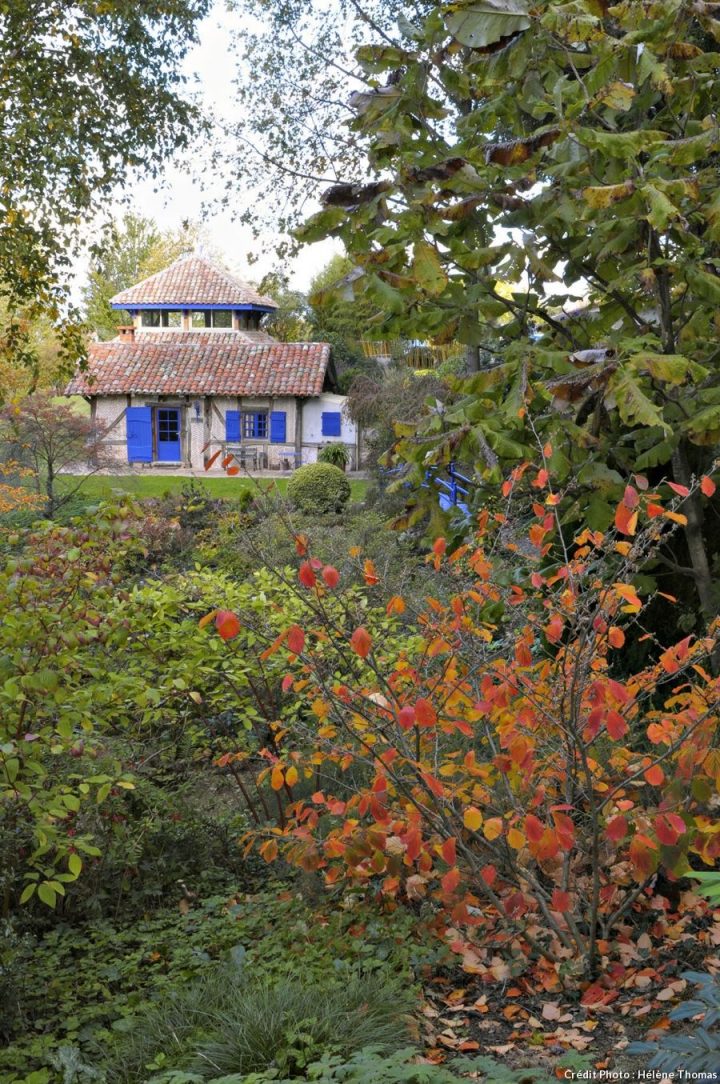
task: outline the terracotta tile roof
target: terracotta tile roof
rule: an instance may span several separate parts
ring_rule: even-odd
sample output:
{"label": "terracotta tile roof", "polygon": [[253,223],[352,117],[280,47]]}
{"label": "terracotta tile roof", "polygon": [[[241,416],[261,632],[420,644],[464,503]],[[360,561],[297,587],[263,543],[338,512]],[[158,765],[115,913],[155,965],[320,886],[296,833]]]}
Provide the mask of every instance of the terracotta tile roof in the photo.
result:
{"label": "terracotta tile roof", "polygon": [[113,307],[126,308],[136,305],[176,304],[180,307],[200,307],[204,305],[252,305],[273,310],[278,307],[272,299],[259,293],[252,287],[225,269],[201,256],[193,255],[181,257],[168,267],[137,284],[116,294],[111,300]]}
{"label": "terracotta tile roof", "polygon": [[330,357],[330,346],[325,343],[249,343],[233,333],[180,332],[137,336],[134,341],[115,341],[90,344],[87,371],[77,374],[64,390],[67,395],[161,394],[270,396],[275,395],[315,396],[321,394]]}
{"label": "terracotta tile roof", "polygon": [[[263,329],[254,330],[244,329],[237,331],[222,329],[194,329],[189,332],[176,330],[149,328],[136,329],[135,336],[151,338],[155,341],[185,342],[188,334],[200,336],[207,336],[209,341],[229,340],[250,343],[271,343],[279,341]],[[112,341],[121,341],[119,337]]]}

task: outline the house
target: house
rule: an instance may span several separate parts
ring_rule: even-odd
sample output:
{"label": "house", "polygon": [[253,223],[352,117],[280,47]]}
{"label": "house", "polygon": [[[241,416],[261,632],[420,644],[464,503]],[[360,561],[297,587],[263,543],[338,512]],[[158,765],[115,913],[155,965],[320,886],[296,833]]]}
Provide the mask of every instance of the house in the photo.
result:
{"label": "house", "polygon": [[64,393],[85,397],[98,424],[107,430],[105,447],[118,464],[199,468],[231,462],[252,469],[290,469],[316,460],[319,449],[327,443],[342,442],[349,448],[351,466],[358,467],[359,433],[344,411],[345,397],[336,393],[335,375],[328,343],[280,343],[262,329],[262,318],[276,309],[274,302],[221,267],[200,255],[189,255],[111,299],[113,309],[129,311],[133,324],[119,328],[115,340],[90,344],[87,369],[78,372]]}

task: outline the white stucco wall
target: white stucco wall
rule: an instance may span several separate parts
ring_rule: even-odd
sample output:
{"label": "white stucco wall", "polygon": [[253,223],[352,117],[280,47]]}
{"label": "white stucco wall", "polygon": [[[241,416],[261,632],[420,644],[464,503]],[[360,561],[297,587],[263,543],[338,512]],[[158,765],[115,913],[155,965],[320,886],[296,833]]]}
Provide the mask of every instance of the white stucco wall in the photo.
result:
{"label": "white stucco wall", "polygon": [[[264,446],[270,469],[286,469],[298,465],[296,454],[296,431],[298,404],[294,397],[254,398],[224,396],[196,397],[187,402],[184,397],[165,397],[160,399],[150,396],[132,395],[131,406],[159,405],[178,406],[182,408],[183,462],[189,457],[192,468],[202,470],[205,461],[226,442],[225,417],[228,410],[250,411],[255,410],[286,411],[286,441],[282,444],[258,441],[253,443]],[[351,453],[351,466],[356,466],[357,450],[357,429],[344,412],[345,396],[326,393],[316,398],[302,401],[302,463],[314,462],[321,447],[328,443],[344,442]],[[127,430],[125,416],[128,396],[97,396],[94,409],[98,425],[112,425],[107,438],[108,451],[118,463],[127,463]],[[322,436],[322,411],[338,411],[341,415],[341,434],[339,438]],[[201,418],[196,420],[193,404],[196,400],[201,403]],[[219,460],[213,467],[219,470]]]}
{"label": "white stucco wall", "polygon": [[[347,400],[346,396],[326,392],[319,397],[307,400],[303,407],[303,463],[316,462],[319,449],[330,443],[344,443],[350,452],[352,469],[356,467],[357,447],[357,428],[347,415],[345,408]],[[322,412],[336,411],[341,413],[341,433],[339,437],[330,437],[322,435]]]}

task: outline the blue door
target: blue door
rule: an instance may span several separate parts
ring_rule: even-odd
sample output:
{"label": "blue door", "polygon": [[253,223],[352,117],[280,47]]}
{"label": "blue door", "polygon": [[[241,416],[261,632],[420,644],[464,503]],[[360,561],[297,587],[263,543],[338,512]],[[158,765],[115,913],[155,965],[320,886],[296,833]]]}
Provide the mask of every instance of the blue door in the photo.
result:
{"label": "blue door", "polygon": [[152,411],[150,407],[129,407],[126,412],[128,462],[148,462],[152,461],[153,444],[152,421]]}
{"label": "blue door", "polygon": [[180,424],[180,408],[157,408],[156,413],[157,439],[157,460],[163,462],[181,462]]}

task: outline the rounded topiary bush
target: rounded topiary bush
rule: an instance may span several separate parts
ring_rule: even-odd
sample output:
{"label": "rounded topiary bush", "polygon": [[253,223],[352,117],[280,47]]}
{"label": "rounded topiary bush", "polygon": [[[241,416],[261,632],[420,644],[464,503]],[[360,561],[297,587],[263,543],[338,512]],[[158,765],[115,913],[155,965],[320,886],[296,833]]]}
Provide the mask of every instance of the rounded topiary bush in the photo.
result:
{"label": "rounded topiary bush", "polygon": [[295,507],[304,512],[317,513],[340,511],[348,502],[351,491],[350,483],[341,469],[331,464],[319,462],[301,467],[293,475],[288,484],[288,496]]}

